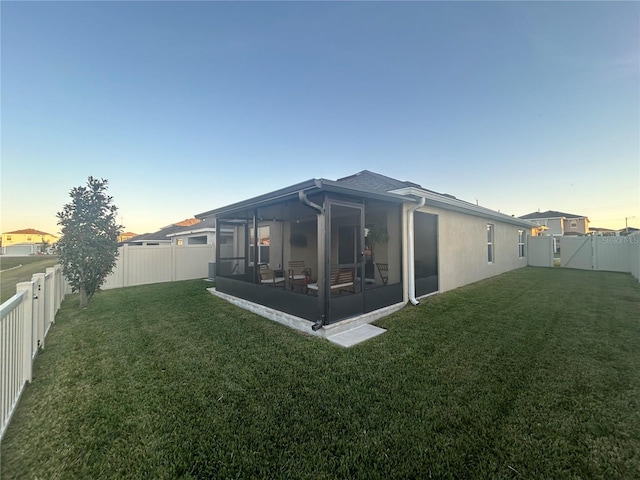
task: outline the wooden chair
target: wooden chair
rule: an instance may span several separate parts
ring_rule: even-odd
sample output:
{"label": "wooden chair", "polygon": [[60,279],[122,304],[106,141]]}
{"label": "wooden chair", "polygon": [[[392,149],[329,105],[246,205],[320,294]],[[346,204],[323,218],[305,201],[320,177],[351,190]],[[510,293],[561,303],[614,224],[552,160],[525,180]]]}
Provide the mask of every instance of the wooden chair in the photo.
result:
{"label": "wooden chair", "polygon": [[[355,294],[355,273],[353,268],[337,268],[331,270],[330,285],[331,293],[336,292],[340,293],[343,291],[348,291]],[[318,283],[307,284],[307,289],[317,292],[318,290]]]}
{"label": "wooden chair", "polygon": [[303,286],[303,293],[307,293],[307,286],[311,278],[311,268],[305,267],[304,261],[290,261],[288,265],[289,267],[288,273],[288,277],[290,285],[290,289],[293,290],[295,285]]}
{"label": "wooden chair", "polygon": [[258,272],[259,276],[260,284],[265,285],[276,287],[279,286],[285,287],[285,278],[276,276],[276,272],[270,269],[269,268],[268,264],[260,264]]}
{"label": "wooden chair", "polygon": [[349,291],[355,294],[355,274],[354,269],[350,268],[346,269],[337,269],[334,276],[334,271],[332,271],[331,286],[332,293],[336,289],[339,293],[343,291]]}
{"label": "wooden chair", "polygon": [[388,264],[386,263],[376,263],[377,268],[383,283],[383,285],[387,285],[388,279]]}

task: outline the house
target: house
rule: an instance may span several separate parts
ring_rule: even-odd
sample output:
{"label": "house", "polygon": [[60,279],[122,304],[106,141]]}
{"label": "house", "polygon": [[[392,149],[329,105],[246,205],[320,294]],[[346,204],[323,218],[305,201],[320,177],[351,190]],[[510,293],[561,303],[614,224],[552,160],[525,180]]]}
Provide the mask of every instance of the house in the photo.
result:
{"label": "house", "polygon": [[[201,220],[193,218],[173,224],[164,227],[156,232],[139,235],[133,237],[125,240],[120,243],[132,246],[177,245],[175,246],[214,245],[216,236],[215,219],[211,218]],[[231,232],[223,230],[221,239],[224,242]]]}
{"label": "house", "polygon": [[179,229],[166,235],[171,241],[172,244],[180,246],[185,245],[213,245],[215,241],[215,219],[209,218],[201,221],[198,219],[194,219],[198,222],[190,222],[185,224]]}
{"label": "house", "polygon": [[620,231],[611,229],[598,227],[589,227],[589,233],[594,235],[603,236],[615,236],[619,234],[619,232]]}
{"label": "house", "polygon": [[[287,325],[323,336],[362,323],[368,323],[401,308],[409,302],[417,304],[421,297],[448,290],[527,265],[526,252],[526,237],[532,223],[426,189],[415,183],[398,180],[366,170],[337,180],[312,179],[233,204],[198,214],[196,218],[216,220],[216,294],[229,301]],[[222,241],[222,232],[232,232]]]}
{"label": "house", "polygon": [[131,237],[120,242],[120,243],[132,246],[170,245],[172,242],[170,235],[200,222],[200,219],[187,219],[180,222],[168,225],[155,232],[138,235]]}
{"label": "house", "polygon": [[619,230],[618,233],[621,235],[627,236],[628,235],[634,235],[640,232],[640,229],[633,227],[626,227],[624,228]]}
{"label": "house", "polygon": [[549,210],[544,212],[535,212],[525,215],[519,217],[520,219],[527,220],[536,225],[543,228],[543,235],[559,236],[570,235],[585,235],[589,233],[589,221],[588,217],[579,215]]}
{"label": "house", "polygon": [[117,239],[118,242],[121,243],[126,241],[138,235],[138,234],[131,232],[126,232],[121,234],[120,234]]}
{"label": "house", "polygon": [[2,233],[2,254],[24,255],[28,255],[33,253],[42,252],[49,249],[58,240],[57,236],[38,230],[31,228]]}

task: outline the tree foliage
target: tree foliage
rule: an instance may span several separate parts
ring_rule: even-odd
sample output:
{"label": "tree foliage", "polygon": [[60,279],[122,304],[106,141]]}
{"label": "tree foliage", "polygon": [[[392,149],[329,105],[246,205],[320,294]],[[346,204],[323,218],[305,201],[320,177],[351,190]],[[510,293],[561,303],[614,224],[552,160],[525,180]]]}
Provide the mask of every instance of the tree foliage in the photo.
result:
{"label": "tree foliage", "polygon": [[63,211],[57,213],[58,223],[61,227],[62,236],[57,243],[57,248],[64,275],[71,285],[73,292],[80,292],[80,308],[86,307],[90,299],[98,290],[114,267],[118,253],[117,238],[123,227],[116,222],[117,207],[112,203],[112,198],[106,194],[108,180],[98,179],[89,176],[86,186],[74,187],[69,194],[73,201],[63,206]]}

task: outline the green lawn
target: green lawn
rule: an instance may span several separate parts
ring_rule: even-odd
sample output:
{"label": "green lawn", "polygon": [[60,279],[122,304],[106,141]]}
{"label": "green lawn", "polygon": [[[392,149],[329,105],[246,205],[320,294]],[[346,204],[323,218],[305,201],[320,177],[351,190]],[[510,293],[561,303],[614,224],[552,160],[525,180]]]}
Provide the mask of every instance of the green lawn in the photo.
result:
{"label": "green lawn", "polygon": [[1,479],[70,478],[420,478],[627,479],[640,477],[640,286],[629,274],[526,268],[428,299],[377,322],[389,332],[348,350],[291,330],[225,303],[205,291],[206,283],[198,280],[112,290],[96,295],[86,310],[77,309],[77,298],[68,297],[36,361],[33,382],[27,388],[1,447]]}
{"label": "green lawn", "polygon": [[0,304],[13,296],[16,292],[15,284],[25,281],[30,281],[33,274],[38,273],[45,273],[47,267],[53,267],[58,261],[58,257],[53,255],[38,255],[18,257],[0,255],[0,270],[4,270],[0,274]]}

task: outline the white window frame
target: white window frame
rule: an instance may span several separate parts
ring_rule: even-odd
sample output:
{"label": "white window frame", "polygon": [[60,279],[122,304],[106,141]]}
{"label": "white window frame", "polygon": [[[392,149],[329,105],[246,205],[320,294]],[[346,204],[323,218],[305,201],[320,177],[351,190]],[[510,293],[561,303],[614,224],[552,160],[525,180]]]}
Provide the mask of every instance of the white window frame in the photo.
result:
{"label": "white window frame", "polygon": [[518,250],[519,258],[525,258],[526,254],[525,245],[525,232],[523,229],[519,229],[518,232]]}
{"label": "white window frame", "polygon": [[495,229],[493,224],[487,224],[487,258],[488,264],[495,264]]}

